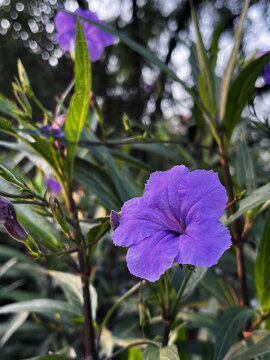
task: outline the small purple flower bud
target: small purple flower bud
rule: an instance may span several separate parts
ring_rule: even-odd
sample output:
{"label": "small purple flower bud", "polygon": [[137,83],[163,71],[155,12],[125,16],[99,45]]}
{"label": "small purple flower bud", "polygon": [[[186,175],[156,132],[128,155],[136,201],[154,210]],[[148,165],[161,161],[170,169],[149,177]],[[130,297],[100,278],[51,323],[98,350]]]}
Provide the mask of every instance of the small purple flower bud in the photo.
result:
{"label": "small purple flower bud", "polygon": [[110,214],[110,222],[111,228],[115,231],[119,225],[120,224],[120,220],[121,216],[116,212],[113,209]]}
{"label": "small purple flower bud", "polygon": [[49,125],[44,125],[39,128],[41,129],[37,131],[38,134],[48,139],[50,135],[51,136],[55,138],[63,138],[65,136],[63,132],[57,127],[56,127]]}
{"label": "small purple flower bud", "polygon": [[62,188],[60,184],[55,180],[51,178],[46,178],[46,184],[49,189],[55,193],[60,193],[62,190]]}
{"label": "small purple flower bud", "polygon": [[25,240],[28,236],[27,232],[19,222],[16,215],[16,211],[12,203],[8,200],[2,197],[0,197],[0,222],[8,233],[12,237],[17,240],[21,241]]}

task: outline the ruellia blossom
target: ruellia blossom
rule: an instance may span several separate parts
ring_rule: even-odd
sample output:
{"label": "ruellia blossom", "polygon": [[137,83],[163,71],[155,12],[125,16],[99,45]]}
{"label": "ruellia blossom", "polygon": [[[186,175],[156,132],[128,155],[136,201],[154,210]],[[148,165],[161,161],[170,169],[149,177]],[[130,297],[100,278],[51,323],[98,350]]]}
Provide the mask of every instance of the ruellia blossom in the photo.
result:
{"label": "ruellia blossom", "polygon": [[14,205],[8,200],[0,196],[0,222],[11,237],[15,238],[17,240],[21,241],[25,240],[28,236],[27,232],[17,219],[16,212]]}
{"label": "ruellia blossom", "polygon": [[219,220],[223,213],[227,201],[227,197],[225,189],[220,182],[217,173],[212,171],[196,170],[191,172],[182,164],[167,171],[155,172],[151,175],[145,186],[145,192],[142,197],[137,197],[125,202],[121,210],[121,217],[119,221],[119,225],[115,230],[113,236],[114,244],[118,246],[129,247],[126,258],[129,271],[135,276],[146,279],[152,282],[157,281],[164,272],[173,265],[174,260],[180,264],[188,264],[209,267],[217,263],[223,252],[231,246],[229,230],[223,226]]}
{"label": "ruellia blossom", "polygon": [[[85,21],[81,21],[84,32],[87,44],[91,61],[94,62],[98,60],[101,56],[105,47],[111,45],[115,41],[115,37],[112,35]],[[71,51],[75,49],[76,29],[76,18],[66,13],[62,12],[58,12],[55,18],[55,26],[57,31],[57,35],[56,37],[62,49],[67,51]],[[104,21],[99,20],[98,16],[93,12],[89,10],[83,10],[79,7],[74,13],[78,15],[100,23],[106,25]]]}

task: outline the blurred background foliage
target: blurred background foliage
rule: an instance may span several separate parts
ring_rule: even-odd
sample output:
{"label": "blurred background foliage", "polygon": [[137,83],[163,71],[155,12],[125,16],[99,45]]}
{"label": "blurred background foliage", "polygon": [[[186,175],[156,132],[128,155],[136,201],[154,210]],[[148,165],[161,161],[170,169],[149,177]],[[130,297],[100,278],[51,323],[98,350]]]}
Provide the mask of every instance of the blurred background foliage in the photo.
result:
{"label": "blurred background foliage", "polygon": [[[129,194],[140,195],[146,179],[152,171],[166,169],[182,162],[191,169],[200,168],[220,170],[219,157],[217,146],[201,113],[181,86],[121,42],[114,46],[107,47],[100,61],[92,64],[93,90],[103,114],[107,137],[116,141],[135,135],[150,142],[107,147],[91,146],[81,149],[81,159],[76,161],[76,201],[80,206],[80,218],[98,218],[107,214],[111,208],[119,210],[125,194],[118,190],[119,179],[127,180]],[[45,257],[37,264],[31,257],[24,255],[25,249],[1,232],[0,262],[0,297],[1,305],[25,301],[50,299],[63,302],[32,303],[21,312],[10,315],[4,314],[0,329],[0,359],[11,360],[43,355],[49,351],[59,352],[60,359],[82,353],[82,317],[65,300],[79,308],[80,299],[72,297],[78,285],[74,279],[61,282],[55,273],[45,269],[66,272],[69,265],[52,257]],[[55,32],[53,20],[56,12],[64,6],[73,11],[76,7],[76,1],[36,0],[26,1],[0,0],[0,88],[2,94],[13,99],[11,83],[17,73],[17,58],[21,59],[26,69],[35,93],[44,106],[54,112],[56,108],[57,100],[73,78],[73,61],[59,47],[54,38]],[[189,4],[187,0],[115,0],[89,1],[89,7],[112,26],[151,50],[168,65],[191,87],[196,83],[198,71],[194,45],[195,35],[192,27]],[[218,267],[207,272],[200,285],[184,305],[190,312],[180,313],[172,337],[179,345],[181,359],[213,359],[215,350],[214,339],[218,331],[221,339],[227,324],[218,314],[230,307],[239,305],[237,271],[234,251],[230,249],[222,258]],[[235,189],[249,193],[269,180],[269,87],[259,79],[253,98],[234,134],[231,149],[231,167]],[[113,347],[129,345],[129,338],[145,336],[152,338],[161,333],[162,323],[149,287],[145,287],[138,295],[121,304],[110,320],[102,347],[103,355],[110,355]],[[194,0],[203,37],[217,75],[221,77],[233,45],[234,30],[243,4],[241,0],[218,0],[214,1]],[[96,320],[99,324],[115,301],[137,282],[126,269],[124,250],[113,246],[109,234],[96,247],[91,277],[99,297]],[[244,60],[259,50],[270,50],[270,8],[267,0],[251,1],[245,26],[244,37],[238,61],[240,69]],[[22,144],[2,143],[1,161],[15,170],[17,175],[23,177],[38,193],[43,194],[46,188],[42,174],[31,152],[27,153]],[[61,249],[64,239],[48,220],[41,217],[27,206],[17,205],[18,218],[30,229],[38,230],[39,241],[47,244],[55,251]],[[253,309],[259,308],[254,283],[254,264],[266,217],[257,217],[245,250],[247,279]],[[119,359],[142,359],[142,353],[135,347]],[[33,105],[35,123],[43,123],[42,113]],[[92,111],[91,127],[101,136],[96,116]],[[173,268],[171,281],[173,285],[180,276]],[[251,313],[245,313],[239,322],[239,330]],[[5,182],[1,181],[1,190],[12,191]],[[82,223],[85,233],[89,232],[89,223]],[[94,231],[88,237],[94,239],[99,234]],[[95,137],[89,138],[84,134],[84,140],[93,141]],[[114,179],[116,168],[122,172]],[[108,221],[103,226],[102,232],[108,229]],[[74,285],[71,291],[67,285],[68,281]],[[236,316],[227,313],[229,321]],[[7,138],[1,134],[2,141]]]}

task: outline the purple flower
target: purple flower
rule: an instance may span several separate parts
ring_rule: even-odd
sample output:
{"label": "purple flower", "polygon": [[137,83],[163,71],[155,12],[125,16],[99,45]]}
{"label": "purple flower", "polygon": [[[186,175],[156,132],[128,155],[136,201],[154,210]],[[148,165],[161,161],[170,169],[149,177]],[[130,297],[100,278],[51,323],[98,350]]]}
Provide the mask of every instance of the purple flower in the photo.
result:
{"label": "purple flower", "polygon": [[[261,76],[264,80],[265,85],[270,85],[270,62],[268,62],[266,66],[263,71],[262,70]],[[268,52],[266,51],[260,51],[262,52],[258,52],[256,56],[259,57],[264,55]]]}
{"label": "purple flower", "polygon": [[62,138],[65,136],[63,132],[57,127],[53,125],[42,125],[37,132],[40,135],[48,139],[51,136],[55,138]]}
{"label": "purple flower", "polygon": [[49,189],[55,193],[60,193],[62,191],[62,187],[61,186],[57,181],[52,178],[46,177],[46,184]]}
{"label": "purple flower", "polygon": [[127,255],[127,264],[130,272],[134,275],[155,282],[166,270],[172,266],[174,259],[180,264],[191,264],[197,266],[211,266],[217,263],[224,251],[230,247],[230,232],[217,220],[222,216],[227,200],[225,188],[221,184],[217,174],[212,171],[198,170],[190,172],[185,166],[181,165],[164,172],[156,172],[152,174],[147,182],[144,195],[130,200],[123,205],[120,223],[113,235],[114,244],[118,246],[129,247]]}
{"label": "purple flower", "polygon": [[[115,41],[115,37],[112,35],[87,22],[82,21],[82,26],[84,30],[86,41],[87,43],[91,61],[93,62],[98,60],[101,56],[103,52],[104,47],[111,45]],[[58,12],[55,18],[55,26],[58,33],[56,37],[60,45],[64,50],[69,51],[75,46],[76,32],[76,18],[70,15],[63,12]],[[79,8],[75,12],[75,14],[79,15],[98,22],[105,25],[107,24],[103,21],[99,20],[96,14],[88,10],[83,10]]]}
{"label": "purple flower", "polygon": [[0,196],[0,222],[8,233],[9,233],[9,235],[17,240],[22,241],[26,239],[27,239],[28,235],[24,228],[23,227],[19,222],[16,215],[16,211],[12,203],[8,200]]}

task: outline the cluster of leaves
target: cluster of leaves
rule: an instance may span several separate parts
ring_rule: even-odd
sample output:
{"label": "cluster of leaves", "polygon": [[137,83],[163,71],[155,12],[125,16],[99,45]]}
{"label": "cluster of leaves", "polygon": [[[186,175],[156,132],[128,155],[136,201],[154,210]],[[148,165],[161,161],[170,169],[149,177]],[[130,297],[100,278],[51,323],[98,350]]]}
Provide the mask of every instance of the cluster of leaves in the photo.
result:
{"label": "cluster of leaves", "polygon": [[[92,315],[99,340],[99,357],[109,359],[112,354],[126,359],[191,359],[198,355],[203,359],[236,359],[268,358],[270,351],[269,343],[270,337],[268,316],[270,312],[269,270],[270,218],[266,213],[270,197],[269,168],[265,160],[266,149],[269,144],[269,130],[267,125],[250,121],[241,117],[244,108],[256,94],[255,81],[270,58],[269,54],[237,68],[236,57],[240,44],[245,15],[248,5],[246,1],[235,38],[235,45],[223,79],[217,77],[202,40],[194,11],[193,18],[197,35],[197,43],[191,46],[191,53],[195,88],[188,88],[170,68],[148,50],[124,34],[102,25],[98,25],[119,37],[120,41],[181,84],[194,100],[193,117],[200,134],[190,142],[184,135],[172,137],[162,125],[151,131],[140,123],[134,124],[126,117],[124,122],[128,137],[124,139],[107,139],[108,124],[99,122],[105,132],[105,141],[98,138],[98,125],[93,123],[94,107],[89,113],[89,97],[91,89],[91,73],[88,53],[82,29],[78,21],[75,66],[75,90],[69,105],[63,96],[54,113],[46,109],[36,97],[22,64],[18,63],[19,78],[12,85],[17,102],[0,95],[0,130],[10,137],[0,143],[9,153],[8,162],[4,157],[1,169],[0,195],[14,199],[18,217],[36,242],[31,255],[25,255],[26,249],[3,235],[0,253],[2,285],[0,289],[0,313],[2,317],[0,351],[1,359],[54,359],[61,360],[83,357],[82,325],[84,321],[81,279],[69,270],[77,268],[77,249],[71,235],[74,224],[68,215],[72,205],[68,190],[75,186],[74,198],[80,211],[79,218],[90,249]],[[246,276],[252,306],[240,306],[236,259],[233,247],[223,256],[217,267],[210,269],[196,269],[184,290],[188,269],[175,266],[166,274],[169,291],[164,291],[162,280],[152,285],[138,281],[125,270],[124,250],[113,248],[109,231],[108,212],[113,209],[119,211],[123,202],[142,193],[143,185],[152,170],[165,169],[181,162],[193,169],[200,167],[221,171],[219,150],[225,150],[226,156],[230,155],[231,166],[235,171],[233,182],[236,195],[237,211],[230,216],[224,214],[223,222],[228,226],[238,219],[244,224]],[[60,155],[52,136],[45,138],[38,132],[38,123],[33,120],[33,108],[37,106],[42,113],[42,124],[50,122],[65,109],[68,105],[64,142],[65,156]],[[177,293],[181,294],[179,310],[171,326],[168,345],[161,347],[164,318],[161,314],[165,303],[170,309],[178,300]],[[56,202],[48,201],[43,175],[49,172],[55,176],[62,186],[63,191]],[[247,339],[241,340],[241,330],[247,322],[251,323]],[[149,161],[144,162],[145,154],[152,154]]]}

